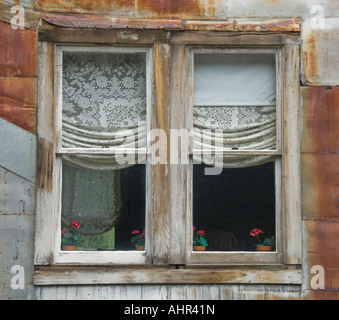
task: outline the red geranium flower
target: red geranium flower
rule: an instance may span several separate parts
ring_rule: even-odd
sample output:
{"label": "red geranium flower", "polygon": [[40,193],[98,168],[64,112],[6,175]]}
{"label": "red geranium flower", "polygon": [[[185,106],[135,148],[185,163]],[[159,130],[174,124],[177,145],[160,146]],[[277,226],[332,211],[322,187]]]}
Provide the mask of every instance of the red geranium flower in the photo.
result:
{"label": "red geranium flower", "polygon": [[131,241],[133,244],[138,246],[145,245],[145,228],[141,233],[140,231],[136,229],[131,232],[132,236]]}
{"label": "red geranium flower", "polygon": [[143,229],[143,231],[139,236],[140,240],[144,235],[145,237],[145,229]]}
{"label": "red geranium flower", "polygon": [[70,227],[71,227],[75,228],[80,229],[80,225],[77,221],[73,221],[70,225]]}
{"label": "red geranium flower", "polygon": [[262,233],[264,233],[263,231],[257,228],[254,228],[254,229],[250,231],[249,235],[252,236],[257,236]]}
{"label": "red geranium flower", "polygon": [[206,235],[206,234],[205,230],[197,230],[195,226],[193,226],[193,246],[206,246],[208,245],[206,239],[204,238]]}
{"label": "red geranium flower", "polygon": [[206,235],[204,230],[201,230],[197,232],[196,235],[199,236],[205,236]]}

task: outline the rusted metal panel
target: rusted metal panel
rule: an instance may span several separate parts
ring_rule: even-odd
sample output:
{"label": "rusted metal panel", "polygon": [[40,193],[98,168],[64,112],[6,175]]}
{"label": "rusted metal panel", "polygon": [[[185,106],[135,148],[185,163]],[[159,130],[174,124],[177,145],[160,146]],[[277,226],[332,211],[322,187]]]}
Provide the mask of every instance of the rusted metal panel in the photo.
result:
{"label": "rusted metal panel", "polygon": [[302,156],[302,199],[303,207],[302,211],[304,219],[339,219],[339,154],[304,154]]}
{"label": "rusted metal panel", "polygon": [[96,0],[70,0],[66,1],[52,0],[36,0],[34,4],[34,10],[46,12],[62,12],[88,14],[104,14],[122,18],[127,18],[132,17],[145,19],[149,18],[160,19],[207,19],[225,19],[227,10],[227,0],[123,0],[106,0],[102,1]]}
{"label": "rusted metal panel", "polygon": [[302,143],[301,150],[302,152],[325,153],[339,153],[339,87],[329,87],[303,87],[301,93],[302,91]]}
{"label": "rusted metal panel", "polygon": [[35,102],[36,82],[36,78],[0,78],[0,117],[28,131],[34,135],[36,131],[36,117]]}
{"label": "rusted metal panel", "polygon": [[[55,0],[36,0],[34,6],[36,10],[47,12],[59,12],[95,14],[108,14],[116,17],[127,18],[133,16],[136,18],[155,18],[168,19],[177,18],[188,19],[225,20],[230,17],[269,17],[274,17],[278,18],[287,17],[296,17],[309,18],[315,13],[311,11],[314,5],[320,5],[319,0],[211,0],[114,0],[116,1],[82,0],[61,1]],[[330,17],[339,16],[339,7],[337,1],[327,1],[320,4],[324,9],[325,16]]]}
{"label": "rusted metal panel", "polygon": [[306,236],[304,241],[305,245],[305,259],[306,263],[304,272],[306,277],[304,286],[311,290],[311,278],[315,275],[311,273],[311,268],[314,266],[321,266],[324,270],[324,290],[318,290],[317,297],[325,299],[327,290],[336,289],[339,287],[339,267],[338,263],[339,259],[339,249],[338,245],[339,239],[339,221],[334,221],[308,220],[303,222]]}
{"label": "rusted metal panel", "polygon": [[303,23],[301,36],[302,42],[302,54],[303,80],[304,84],[318,86],[334,85],[339,85],[339,57],[338,53],[339,49],[339,18],[326,18],[324,21],[324,28],[316,28],[313,24],[311,19],[306,19]]}
{"label": "rusted metal panel", "polygon": [[36,32],[31,30],[21,29],[12,29],[9,23],[0,22],[0,77],[36,77],[36,53],[37,49],[36,42]]}
{"label": "rusted metal panel", "polygon": [[239,31],[286,32],[300,32],[300,19],[287,19],[264,21],[254,21],[250,22],[238,21],[227,22],[194,20],[177,20],[145,19],[124,19],[104,17],[94,16],[90,16],[51,14],[42,14],[42,19],[56,26],[76,28],[86,28],[111,29],[109,28],[120,29],[130,28],[139,29],[157,29],[180,30],[200,30],[229,31]]}

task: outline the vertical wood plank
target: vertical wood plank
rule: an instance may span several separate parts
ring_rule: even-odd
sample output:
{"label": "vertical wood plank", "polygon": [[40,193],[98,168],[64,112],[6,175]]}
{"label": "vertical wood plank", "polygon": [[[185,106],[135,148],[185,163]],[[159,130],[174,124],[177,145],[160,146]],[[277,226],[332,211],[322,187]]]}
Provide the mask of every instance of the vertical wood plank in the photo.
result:
{"label": "vertical wood plank", "polygon": [[300,123],[299,98],[300,84],[299,77],[300,73],[299,54],[299,47],[296,45],[286,45],[284,49],[285,51],[285,68],[283,118],[283,144],[284,148],[283,157],[283,187],[284,193],[283,197],[284,213],[284,236],[285,264],[301,264],[301,205],[300,201],[301,197],[300,164]]}
{"label": "vertical wood plank", "polygon": [[[189,130],[189,84],[187,80],[188,73],[186,45],[174,45],[163,44],[155,46],[155,74],[156,110],[152,128],[161,129],[166,135],[159,138],[158,142],[165,159],[165,163],[153,165],[154,211],[153,227],[154,245],[154,264],[186,264],[188,223],[189,202],[187,197],[190,193],[191,187],[188,183],[189,179],[190,167],[188,153],[187,134]],[[181,147],[184,148],[181,154]]]}
{"label": "vertical wood plank", "polygon": [[189,76],[187,48],[185,45],[172,45],[171,74],[171,85],[170,118],[171,142],[169,150],[171,163],[169,168],[171,189],[170,200],[171,222],[171,229],[170,264],[185,264],[186,260],[188,239],[187,238],[190,234],[187,227],[189,220],[189,215],[190,211],[188,198],[191,193],[191,185],[188,184],[190,171],[189,156],[189,137],[188,133],[190,128],[189,123],[190,123],[189,102],[190,100],[188,74]]}
{"label": "vertical wood plank", "polygon": [[[37,182],[36,228],[35,247],[34,264],[49,264],[53,262],[53,247],[55,242],[54,209],[54,202],[53,191],[55,177],[54,176],[55,155],[54,122],[54,113],[55,109],[54,102],[54,45],[47,43],[39,43],[38,86],[38,100],[37,121],[38,125],[37,130],[38,145]],[[49,222],[47,225],[45,221]]]}
{"label": "vertical wood plank", "polygon": [[[171,49],[168,44],[155,44],[154,49],[155,98],[156,102],[152,124],[152,130],[157,129],[153,133],[151,138],[157,146],[157,153],[152,152],[152,174],[153,202],[153,264],[168,264],[169,260],[170,234],[170,199],[169,195],[171,191],[168,155],[167,151],[169,132],[170,82],[170,71]],[[159,154],[164,156],[163,163],[155,161],[155,156],[159,157]],[[161,131],[166,134],[156,136]]]}

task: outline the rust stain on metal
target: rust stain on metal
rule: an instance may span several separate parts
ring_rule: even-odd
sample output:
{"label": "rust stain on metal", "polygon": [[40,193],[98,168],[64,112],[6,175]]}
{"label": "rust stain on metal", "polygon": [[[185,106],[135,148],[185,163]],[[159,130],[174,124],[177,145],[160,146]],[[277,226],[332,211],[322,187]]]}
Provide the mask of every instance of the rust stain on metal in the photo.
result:
{"label": "rust stain on metal", "polygon": [[36,32],[31,30],[19,29],[16,30],[12,29],[10,24],[2,22],[0,22],[0,77],[36,77]]}
{"label": "rust stain on metal", "polygon": [[36,133],[36,119],[35,100],[36,78],[0,78],[0,117],[34,134]]}
{"label": "rust stain on metal", "polygon": [[[201,18],[204,16],[205,12],[204,6],[202,0],[170,0],[172,1],[164,0],[144,0],[142,1],[137,1],[137,3],[138,12],[141,12],[141,15],[150,15],[148,14],[143,14],[144,11],[151,13],[152,17],[165,17],[168,19],[175,19],[179,17],[190,17]],[[214,17],[214,12],[211,12],[210,15]],[[208,8],[212,8],[214,7],[208,4]]]}
{"label": "rust stain on metal", "polygon": [[215,18],[215,6],[216,0],[115,0],[117,1],[107,0],[102,1],[96,0],[57,0],[36,0],[34,4],[35,11],[49,12],[91,14],[108,14],[115,17],[126,18],[133,16],[134,17],[144,18],[181,19],[202,19],[207,16],[211,19]]}
{"label": "rust stain on metal", "polygon": [[328,154],[320,153],[302,153],[302,186],[303,208],[303,217],[306,219],[339,219],[339,154],[337,153]]}
{"label": "rust stain on metal", "polygon": [[304,48],[302,58],[303,56],[303,60],[304,72],[306,78],[310,77],[316,81],[314,84],[318,83],[317,78],[318,71],[317,52],[317,47],[316,43],[317,43],[313,33],[311,32],[308,38],[304,40]]}
{"label": "rust stain on metal", "polygon": [[[332,289],[337,289],[339,286],[339,268],[338,264],[339,258],[339,249],[337,245],[339,238],[339,221],[315,221],[309,220],[305,222],[305,228],[307,233],[307,237],[305,241],[305,252],[309,269],[313,266],[318,265],[322,266],[324,268],[325,276],[325,281],[324,285],[325,289],[321,290],[314,290],[312,294],[321,299],[328,296],[333,296],[330,291]],[[310,273],[309,273],[310,277],[314,276]]]}
{"label": "rust stain on metal", "polygon": [[193,20],[174,20],[152,19],[124,19],[103,17],[91,16],[82,16],[47,14],[42,14],[42,19],[47,22],[56,26],[78,28],[107,28],[122,29],[126,28],[143,29],[156,29],[179,30],[197,30],[232,31],[238,31],[285,32],[300,32],[300,19],[282,19],[269,21],[245,23],[236,21],[230,22],[207,21]]}
{"label": "rust stain on metal", "polygon": [[339,153],[339,108],[336,107],[339,105],[339,87],[306,87],[302,89],[303,107],[303,123],[302,146],[302,152],[317,152],[326,153],[335,152]]}
{"label": "rust stain on metal", "polygon": [[134,10],[136,0],[125,0],[121,1],[103,0],[36,0],[34,3],[34,9],[38,11],[57,12],[82,13],[95,13],[93,12],[108,13],[120,9],[129,8],[130,10]]}
{"label": "rust stain on metal", "polygon": [[34,134],[36,130],[35,101],[36,77],[36,31],[20,29],[14,30],[8,23],[0,22],[0,90],[0,117]]}

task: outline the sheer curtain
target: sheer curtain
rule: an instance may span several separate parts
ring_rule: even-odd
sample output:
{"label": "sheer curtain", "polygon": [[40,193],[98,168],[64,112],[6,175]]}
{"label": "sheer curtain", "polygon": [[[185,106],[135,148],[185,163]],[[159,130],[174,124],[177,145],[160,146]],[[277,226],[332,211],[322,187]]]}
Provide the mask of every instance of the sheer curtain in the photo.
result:
{"label": "sheer curtain", "polygon": [[[63,113],[62,122],[63,126],[62,143],[63,147],[93,147],[100,148],[121,146],[125,148],[141,148],[146,146],[146,66],[144,54],[81,53],[65,53],[63,63]],[[122,165],[116,162],[116,158],[109,156],[68,156],[64,159],[77,166],[101,170],[116,169],[121,169]]]}
{"label": "sheer curtain", "polygon": [[[109,147],[138,148],[146,147],[146,66],[145,53],[93,53],[89,52],[73,53],[64,52],[63,57],[62,88],[62,147],[67,148],[105,148]],[[82,234],[100,234],[114,227],[121,217],[121,210],[123,199],[121,192],[120,174],[122,169],[135,164],[135,155],[126,156],[122,159],[109,155],[63,155],[63,163],[62,221],[67,225],[74,220],[80,221]]]}
{"label": "sheer curtain", "polygon": [[[276,113],[275,100],[276,86],[275,59],[274,55],[240,54],[194,54],[194,129],[193,148],[200,150],[221,147],[240,150],[274,150],[276,146]],[[258,165],[272,160],[271,156],[236,156],[229,155],[221,157],[222,166],[226,168],[237,168]],[[215,164],[215,158],[210,154],[194,155],[195,162],[211,165]]]}

